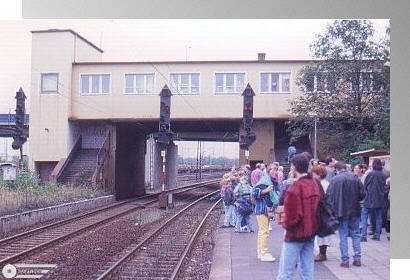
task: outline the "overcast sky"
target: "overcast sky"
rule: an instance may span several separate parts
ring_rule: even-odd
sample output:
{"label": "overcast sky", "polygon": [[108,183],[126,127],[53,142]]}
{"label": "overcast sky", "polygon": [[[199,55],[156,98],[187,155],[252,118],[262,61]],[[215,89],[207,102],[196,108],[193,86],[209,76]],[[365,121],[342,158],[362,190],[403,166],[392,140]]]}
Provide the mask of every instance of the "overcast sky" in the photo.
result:
{"label": "overcast sky", "polygon": [[[266,52],[266,59],[310,59],[309,45],[314,39],[316,34],[324,32],[327,24],[333,21],[325,19],[315,20],[311,19],[295,20],[249,20],[245,19],[237,20],[116,20],[36,20],[0,21],[0,113],[7,113],[14,110],[15,104],[14,95],[21,85],[29,98],[30,84],[31,30],[38,30],[58,28],[72,29],[104,50],[103,61],[132,61],[185,60],[187,55],[188,60],[230,60],[239,59],[243,60],[256,59],[257,52]],[[378,37],[384,36],[388,20],[372,20]],[[237,152],[227,148],[233,155]],[[221,149],[221,145],[215,145],[216,149]]]}

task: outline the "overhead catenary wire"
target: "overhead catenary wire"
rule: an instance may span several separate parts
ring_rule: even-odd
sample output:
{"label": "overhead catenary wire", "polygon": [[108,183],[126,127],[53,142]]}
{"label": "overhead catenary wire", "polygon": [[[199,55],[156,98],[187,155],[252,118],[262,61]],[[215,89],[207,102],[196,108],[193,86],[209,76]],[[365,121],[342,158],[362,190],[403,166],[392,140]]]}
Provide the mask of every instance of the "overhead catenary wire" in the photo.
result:
{"label": "overhead catenary wire", "polygon": [[[182,99],[192,110],[195,114],[199,113],[199,117],[198,119],[204,123],[211,131],[215,132],[211,125],[210,125],[204,120],[203,119],[203,115],[200,113],[198,108],[194,108],[186,99],[184,96],[184,94],[180,92],[178,88],[175,88],[179,94],[177,95],[183,98]],[[58,91],[58,94],[69,99],[70,100],[77,103],[88,107],[101,113],[105,114],[106,112],[102,111],[102,110],[85,103],[81,102],[63,94],[61,91]],[[160,76],[162,76],[167,83],[168,85],[170,82],[167,76],[164,74],[156,67],[154,63],[150,62],[149,63]],[[71,89],[67,87],[58,80],[57,83],[62,87],[60,88],[65,89],[69,92],[81,95],[79,91],[74,91]],[[112,80],[110,80],[111,88],[112,92],[113,92],[117,89],[113,87],[113,85]],[[37,86],[40,88],[42,86],[33,82],[30,84]],[[99,96],[98,94],[92,95],[94,94],[90,94],[88,95],[82,95],[83,96]],[[169,69],[170,69],[170,73],[172,73],[171,67],[167,64],[166,64]],[[41,73],[41,72],[42,71],[37,68],[33,68],[35,69]],[[137,123],[143,126],[145,126],[143,124],[139,123]],[[106,94],[101,94],[99,95],[103,96]],[[113,113],[111,112],[108,114],[110,115]]]}
{"label": "overhead catenary wire", "polygon": [[[214,128],[209,122],[205,120],[203,115],[200,109],[193,106],[187,99],[178,87],[172,87],[174,91],[176,91],[185,104],[191,109],[194,114],[198,116],[198,120],[204,124],[210,131],[215,132]],[[113,112],[112,109],[109,113],[99,108],[93,107],[88,104],[72,98],[60,92],[59,94],[64,97],[69,99],[73,102],[77,103],[92,109],[101,113],[106,114],[111,117]],[[153,62],[149,61],[147,63],[161,76],[162,76],[167,83],[170,84],[170,78],[164,74]],[[68,89],[59,79],[58,84],[63,88],[67,89],[69,93],[78,93],[72,90],[73,89]],[[135,44],[131,42],[131,45],[134,50],[143,55],[143,53]],[[174,73],[169,63],[165,63],[166,67],[168,68],[170,73]],[[110,79],[111,91],[114,92],[117,90],[113,87],[112,79]],[[34,67],[33,68],[40,72],[40,70]],[[143,126],[145,125],[139,124]]]}

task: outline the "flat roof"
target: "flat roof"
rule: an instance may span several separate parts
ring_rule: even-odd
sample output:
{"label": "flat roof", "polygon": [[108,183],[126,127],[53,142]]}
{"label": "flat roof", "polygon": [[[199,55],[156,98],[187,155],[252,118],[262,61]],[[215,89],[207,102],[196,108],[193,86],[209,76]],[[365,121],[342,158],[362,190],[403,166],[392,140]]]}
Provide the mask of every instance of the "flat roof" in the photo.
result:
{"label": "flat roof", "polygon": [[388,151],[384,150],[377,150],[373,148],[373,149],[366,150],[362,151],[355,152],[350,154],[352,156],[359,156],[368,157],[375,156],[388,155],[389,153]]}
{"label": "flat roof", "polygon": [[183,64],[206,63],[257,63],[261,64],[268,63],[309,63],[314,62],[325,61],[322,59],[294,59],[296,60],[288,59],[266,60],[261,61],[256,59],[254,60],[193,60],[183,61],[179,60],[173,61],[172,60],[166,61],[110,61],[98,62],[92,61],[84,62],[73,62],[72,65],[104,65],[125,64],[123,65],[132,64],[172,64],[170,63],[179,64]]}
{"label": "flat roof", "polygon": [[72,65],[93,65],[100,64],[104,65],[121,64],[168,64],[173,63],[178,64],[182,64],[205,63],[262,63],[260,64],[267,63],[279,63],[283,62],[290,63],[300,63],[300,62],[304,63],[313,62],[319,60],[265,60],[261,61],[257,60],[197,60],[193,61],[187,60],[189,61],[126,61],[92,62],[73,62]]}
{"label": "flat roof", "polygon": [[34,30],[30,32],[35,33],[45,33],[62,32],[67,32],[71,33],[79,38],[103,54],[104,51],[85,38],[73,30],[71,29],[48,29],[46,30]]}

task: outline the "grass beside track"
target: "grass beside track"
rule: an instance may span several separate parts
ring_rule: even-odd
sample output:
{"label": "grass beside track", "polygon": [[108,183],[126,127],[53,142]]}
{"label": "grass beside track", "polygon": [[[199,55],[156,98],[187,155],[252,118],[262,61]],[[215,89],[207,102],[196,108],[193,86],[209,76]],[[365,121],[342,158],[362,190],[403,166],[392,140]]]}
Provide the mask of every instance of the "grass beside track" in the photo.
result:
{"label": "grass beside track", "polygon": [[0,180],[0,216],[13,214],[29,210],[52,206],[64,203],[76,201],[83,199],[99,197],[100,196],[108,194],[102,190],[84,186],[63,185],[50,183],[45,185],[41,185],[36,175],[30,172],[19,172],[16,181],[12,183],[3,181]]}

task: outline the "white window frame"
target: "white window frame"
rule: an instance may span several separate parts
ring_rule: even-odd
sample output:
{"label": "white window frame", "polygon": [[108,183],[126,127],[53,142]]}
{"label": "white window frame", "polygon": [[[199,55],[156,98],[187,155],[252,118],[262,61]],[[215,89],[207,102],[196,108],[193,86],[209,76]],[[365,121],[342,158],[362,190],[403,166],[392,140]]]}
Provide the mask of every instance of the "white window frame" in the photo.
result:
{"label": "white window frame", "polygon": [[[374,78],[374,74],[372,74],[378,71],[372,71],[368,70],[370,71],[361,71],[360,76],[360,82],[359,86],[360,90],[364,93],[370,93],[383,92],[384,90],[384,85],[382,84],[379,91],[374,88],[374,82],[375,82]],[[370,75],[370,87],[368,91],[364,91],[363,84],[363,74],[365,73],[369,73]],[[350,85],[351,87],[353,86],[351,85]]]}
{"label": "white window frame", "polygon": [[[376,92],[374,88],[374,77],[373,75],[374,71],[361,71],[359,81],[359,88],[363,93],[367,93]],[[323,91],[318,91],[317,88],[317,76],[315,73],[314,78],[314,91],[307,91],[306,86],[305,87],[305,92],[308,93],[330,93],[330,91],[328,88],[328,82],[326,78],[325,81],[325,90]],[[363,73],[370,73],[370,87],[369,91],[364,91],[363,86]],[[353,92],[353,83],[350,81],[348,81],[349,92]],[[380,92],[384,90],[382,84],[380,91]],[[325,73],[329,71],[327,71],[322,71],[322,73]]]}
{"label": "white window frame", "polygon": [[[214,71],[213,76],[213,90],[215,95],[235,95],[242,94],[246,87],[248,82],[248,76],[246,71],[241,71],[236,70],[232,71]],[[225,91],[221,92],[217,92],[216,87],[216,75],[219,74],[224,74],[223,79],[223,89],[225,89],[226,81],[226,74],[244,74],[244,86],[242,91],[238,91],[228,92]],[[234,78],[234,89],[236,89],[236,78]]]}
{"label": "white window frame", "polygon": [[[293,75],[292,71],[288,70],[290,71],[280,70],[282,71],[260,71],[259,74],[259,92],[262,94],[291,94],[292,92],[292,79]],[[271,91],[271,86],[270,88],[271,82],[271,74],[279,74],[279,83],[278,85],[279,91]],[[289,91],[282,91],[282,79],[281,74],[290,74],[289,79]],[[269,80],[268,82],[269,86],[269,91],[262,91],[262,74],[269,74]]]}
{"label": "white window frame", "polygon": [[[105,73],[97,72],[99,73],[92,72],[94,73],[80,73],[79,76],[79,95],[82,96],[106,96],[111,94],[112,90],[112,73]],[[99,78],[99,92],[97,93],[92,93],[92,80],[91,76],[93,76],[94,75],[101,75],[99,76],[105,75],[109,75],[109,92],[107,93],[103,93],[102,90],[102,78]],[[82,76],[85,75],[90,76],[89,81],[89,92],[87,93],[83,93],[82,90],[82,81],[81,76]]]}
{"label": "white window frame", "polygon": [[[45,73],[40,73],[39,90],[40,94],[58,94],[60,90],[59,84],[60,82],[60,78],[59,80],[60,73],[58,72],[43,72]],[[43,75],[49,75],[51,74],[56,74],[57,76],[57,90],[55,91],[42,91],[43,83],[42,79]]]}
{"label": "white window frame", "polygon": [[[202,77],[202,73],[200,72],[170,72],[168,75],[168,83],[171,91],[173,95],[194,95],[194,96],[202,94],[201,93]],[[185,74],[189,75],[189,86],[188,84],[189,92],[187,93],[183,93],[180,88],[181,75],[182,75]],[[197,93],[192,93],[191,90],[192,86],[191,79],[191,74],[197,74],[199,75],[199,79],[198,91]],[[171,77],[173,75],[179,75],[178,78],[178,88],[176,93],[173,92],[172,80]]]}
{"label": "white window frame", "polygon": [[[318,91],[317,86],[317,74],[314,74],[314,80],[313,91],[308,91],[305,84],[305,93],[330,93],[329,89],[328,88],[328,82],[327,78],[325,78],[324,85],[325,88],[324,91]],[[326,73],[329,71],[321,71],[321,73]]]}
{"label": "white window frame", "polygon": [[[155,94],[156,86],[156,73],[154,72],[125,72],[123,76],[123,85],[124,85],[123,89],[123,93],[126,95],[151,95]],[[144,75],[144,87],[145,85],[144,92],[142,93],[136,92],[136,75]],[[133,85],[135,86],[134,90],[135,90],[134,92],[126,92],[126,75],[134,75]],[[146,75],[152,75],[154,76],[153,83],[153,91],[152,93],[148,92],[147,93],[146,82]]]}

